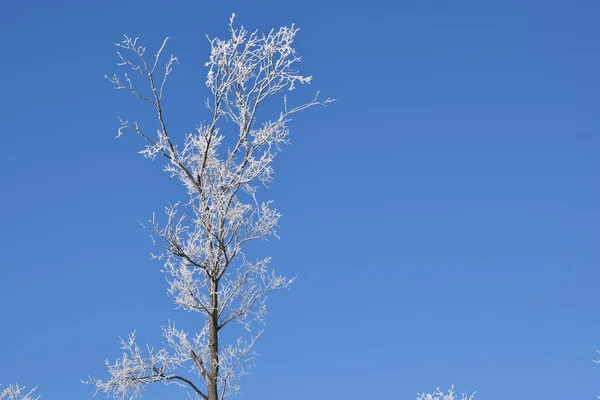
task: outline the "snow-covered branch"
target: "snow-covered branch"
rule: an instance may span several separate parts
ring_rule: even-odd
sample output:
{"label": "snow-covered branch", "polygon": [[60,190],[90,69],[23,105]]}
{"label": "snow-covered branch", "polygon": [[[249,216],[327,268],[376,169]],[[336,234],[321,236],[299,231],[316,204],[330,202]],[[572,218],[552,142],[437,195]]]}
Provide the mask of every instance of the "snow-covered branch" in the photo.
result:
{"label": "snow-covered branch", "polygon": [[26,387],[20,386],[17,384],[11,384],[3,389],[0,384],[0,400],[35,400],[39,399],[39,396],[35,396],[34,393],[36,391],[37,387],[26,391]]}
{"label": "snow-covered branch", "polygon": [[165,347],[157,350],[147,345],[145,351],[140,348],[136,342],[135,332],[128,335],[127,339],[121,339],[121,348],[124,352],[121,357],[112,364],[106,360],[106,364],[110,377],[104,380],[91,378],[82,382],[96,386],[96,393],[101,392],[108,396],[124,400],[129,399],[141,398],[143,389],[146,384],[160,382],[167,384],[173,384],[190,389],[202,398],[207,399],[206,395],[189,379],[179,374],[179,370],[190,357],[190,352],[196,346],[201,349],[201,341],[198,337],[190,343],[186,334],[176,329],[174,325],[169,324],[168,327],[163,328],[163,335],[173,351],[169,352]]}
{"label": "snow-covered branch", "polygon": [[418,395],[417,400],[475,400],[475,393],[468,395],[467,393],[463,393],[459,399],[456,394],[454,390],[454,386],[451,386],[447,393],[442,392],[438,387],[434,392],[430,393],[422,393]]}

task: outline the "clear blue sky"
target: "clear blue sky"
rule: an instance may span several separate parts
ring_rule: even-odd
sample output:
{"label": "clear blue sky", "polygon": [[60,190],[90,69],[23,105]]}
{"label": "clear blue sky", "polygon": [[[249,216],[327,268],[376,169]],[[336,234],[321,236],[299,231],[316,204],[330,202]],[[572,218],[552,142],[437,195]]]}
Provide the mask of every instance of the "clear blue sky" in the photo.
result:
{"label": "clear blue sky", "polygon": [[[154,164],[136,154],[142,143],[132,135],[116,141],[117,116],[143,119],[152,116],[133,98],[112,90],[102,75],[117,71],[113,45],[124,33],[141,38],[150,49],[170,35],[170,50],[181,59],[169,87],[170,119],[182,135],[207,117],[202,106],[208,45],[203,35],[224,36],[229,16],[234,11],[240,24],[263,30],[293,23],[301,28],[296,47],[305,60],[302,71],[315,77],[312,87],[340,100],[333,106],[302,115],[292,124],[292,145],[278,158],[272,196],[282,213],[280,241],[271,241],[263,251],[274,256],[273,267],[299,277],[291,292],[273,295],[267,332],[259,348],[258,366],[243,383],[244,399],[413,399],[417,393],[455,384],[458,390],[478,391],[479,399],[591,399],[600,393],[600,366],[592,362],[600,345],[600,245],[599,3],[595,1],[379,1],[225,2],[129,0],[125,1],[26,1],[5,3],[0,12],[2,155],[0,159],[0,269],[0,381],[39,386],[44,400],[90,398],[94,388],[78,383],[86,375],[105,376],[104,360],[118,357],[118,336],[137,328],[140,339],[160,345],[159,325],[187,317],[169,302],[159,264],[148,260],[152,242],[138,224],[177,198],[178,186]],[[188,398],[175,387],[149,391],[146,399]]]}

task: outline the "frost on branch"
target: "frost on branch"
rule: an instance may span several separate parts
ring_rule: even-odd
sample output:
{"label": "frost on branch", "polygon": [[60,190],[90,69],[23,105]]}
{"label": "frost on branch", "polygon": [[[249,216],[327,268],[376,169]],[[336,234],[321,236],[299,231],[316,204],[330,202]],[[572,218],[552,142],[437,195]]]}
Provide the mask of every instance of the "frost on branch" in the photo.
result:
{"label": "frost on branch", "polygon": [[[149,56],[137,38],[126,37],[118,45],[119,65],[128,70],[123,76],[107,77],[116,89],[122,89],[149,104],[156,114],[155,134],[147,133],[139,122],[122,119],[118,136],[129,130],[145,140],[145,148],[139,152],[149,159],[162,158],[165,162],[165,171],[185,187],[187,194],[185,199],[166,207],[166,221],[160,223],[154,216],[146,227],[152,233],[155,246],[161,250],[151,257],[162,261],[168,284],[168,294],[177,307],[200,316],[202,331],[192,336],[170,323],[162,332],[168,346],[157,351],[147,346],[142,350],[136,343],[134,334],[122,341],[123,356],[112,364],[107,362],[110,378],[89,380],[99,391],[120,399],[140,397],[144,386],[154,382],[172,383],[185,387],[197,398],[221,400],[239,392],[239,380],[253,364],[255,342],[262,334],[268,293],[288,287],[293,280],[277,274],[270,266],[271,257],[250,258],[245,251],[248,242],[275,237],[280,214],[269,199],[263,199],[260,188],[266,188],[273,180],[273,160],[289,140],[288,123],[294,115],[309,108],[330,103],[332,99],[319,100],[318,93],[306,102],[291,106],[284,93],[313,80],[295,70],[301,60],[292,46],[298,29],[292,25],[260,35],[234,26],[233,16],[229,23],[229,39],[208,39],[211,46],[206,83],[210,94],[206,104],[210,118],[201,123],[178,144],[167,126],[163,101],[165,84],[178,60],[172,55],[163,63],[161,56],[167,44],[166,38],[155,55]],[[269,110],[279,101],[280,109],[268,117],[264,115],[263,104],[267,98],[279,99],[270,103]],[[234,323],[241,327],[239,335],[229,334],[226,341],[221,330]],[[138,81],[146,82],[139,89]]]}
{"label": "frost on branch", "polygon": [[[447,393],[442,392],[438,387],[434,392],[430,393],[423,393],[418,395],[417,400],[458,400],[454,391],[454,386],[451,386]],[[460,398],[460,400],[475,400],[475,392],[470,395],[463,393]]]}
{"label": "frost on branch", "polygon": [[195,350],[196,354],[206,355],[206,349],[202,347],[203,337],[206,333],[205,329],[190,341],[185,333],[176,329],[174,325],[170,324],[163,328],[163,335],[170,347],[170,353],[166,348],[162,348],[157,351],[153,348],[147,345],[143,351],[136,343],[135,333],[130,333],[126,339],[121,338],[121,348],[124,352],[121,357],[111,364],[108,360],[106,364],[110,377],[104,380],[91,378],[82,382],[96,385],[96,392],[103,392],[107,397],[111,395],[116,398],[123,399],[133,399],[142,397],[142,389],[147,383],[161,382],[190,388],[199,394],[199,389],[189,380],[175,372],[191,359],[191,352]]}
{"label": "frost on branch", "polygon": [[3,389],[0,386],[0,400],[35,400],[39,399],[39,396],[34,396],[34,393],[37,388],[34,388],[28,391],[27,392],[26,387],[20,386],[17,384],[13,384],[15,385],[10,385]]}

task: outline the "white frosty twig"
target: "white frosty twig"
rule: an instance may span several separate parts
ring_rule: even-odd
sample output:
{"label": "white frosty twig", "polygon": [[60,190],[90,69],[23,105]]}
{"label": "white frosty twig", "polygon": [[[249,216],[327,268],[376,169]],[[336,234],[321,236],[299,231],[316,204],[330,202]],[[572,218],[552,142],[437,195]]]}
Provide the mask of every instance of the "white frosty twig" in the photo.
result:
{"label": "white frosty twig", "polygon": [[[454,391],[454,387],[453,384],[447,393],[442,392],[438,387],[433,393],[422,393],[418,395],[417,400],[458,400]],[[467,393],[463,393],[460,398],[460,400],[475,400],[475,392],[467,396]]]}
{"label": "white frosty twig", "polygon": [[20,386],[16,383],[5,387],[3,390],[0,386],[0,400],[35,400],[39,399],[39,396],[35,396],[34,393],[37,389],[37,386],[32,389],[28,390],[24,386]]}

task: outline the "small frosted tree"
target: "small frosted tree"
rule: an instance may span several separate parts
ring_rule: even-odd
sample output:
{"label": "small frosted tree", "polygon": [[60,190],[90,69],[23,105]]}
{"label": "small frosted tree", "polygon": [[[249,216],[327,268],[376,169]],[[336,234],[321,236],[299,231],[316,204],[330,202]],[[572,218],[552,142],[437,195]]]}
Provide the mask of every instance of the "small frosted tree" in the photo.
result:
{"label": "small frosted tree", "polygon": [[[430,393],[423,393],[418,395],[417,400],[458,400],[457,396],[454,390],[454,386],[451,386],[447,393],[442,392],[438,387],[434,392]],[[475,400],[475,394],[468,395],[465,393],[463,393],[460,398],[460,400]]]}
{"label": "small frosted tree", "polygon": [[[165,83],[178,59],[171,55],[164,63],[161,59],[168,37],[154,56],[148,57],[136,38],[126,37],[118,45],[119,65],[130,70],[122,76],[107,77],[117,89],[128,91],[149,105],[156,113],[158,127],[155,134],[149,134],[136,122],[121,121],[118,137],[125,131],[133,131],[147,143],[141,154],[153,160],[160,156],[165,162],[165,171],[183,184],[187,192],[185,200],[166,207],[166,223],[161,224],[153,217],[147,228],[152,232],[155,244],[162,252],[152,257],[162,261],[169,281],[168,293],[178,307],[197,314],[202,321],[199,332],[189,333],[170,323],[161,330],[168,346],[157,350],[149,346],[139,348],[134,333],[121,340],[124,354],[112,364],[107,361],[109,378],[84,381],[96,385],[96,391],[121,399],[141,397],[143,388],[152,383],[176,384],[185,388],[197,398],[209,400],[222,400],[239,391],[239,380],[251,365],[256,341],[262,335],[268,293],[288,286],[293,281],[271,270],[269,257],[253,260],[244,251],[248,242],[274,236],[280,215],[269,201],[260,200],[258,188],[272,182],[274,157],[288,141],[288,123],[293,115],[312,107],[329,103],[332,99],[320,100],[317,94],[309,101],[291,107],[283,91],[294,89],[295,85],[310,83],[312,77],[300,75],[294,68],[301,60],[292,46],[297,30],[293,25],[261,34],[234,27],[232,15],[229,26],[230,37],[226,40],[209,39],[211,49],[206,84],[211,94],[206,103],[211,119],[186,135],[180,147],[167,127],[163,99]],[[279,96],[281,107],[270,119],[263,116],[265,100]],[[245,328],[236,340],[226,341],[221,333],[233,323]],[[145,81],[145,90],[138,87],[138,80]]]}
{"label": "small frosted tree", "polygon": [[35,396],[34,393],[37,388],[26,390],[26,387],[20,386],[18,384],[10,385],[2,389],[0,384],[0,400],[35,400],[39,399],[39,396]]}

